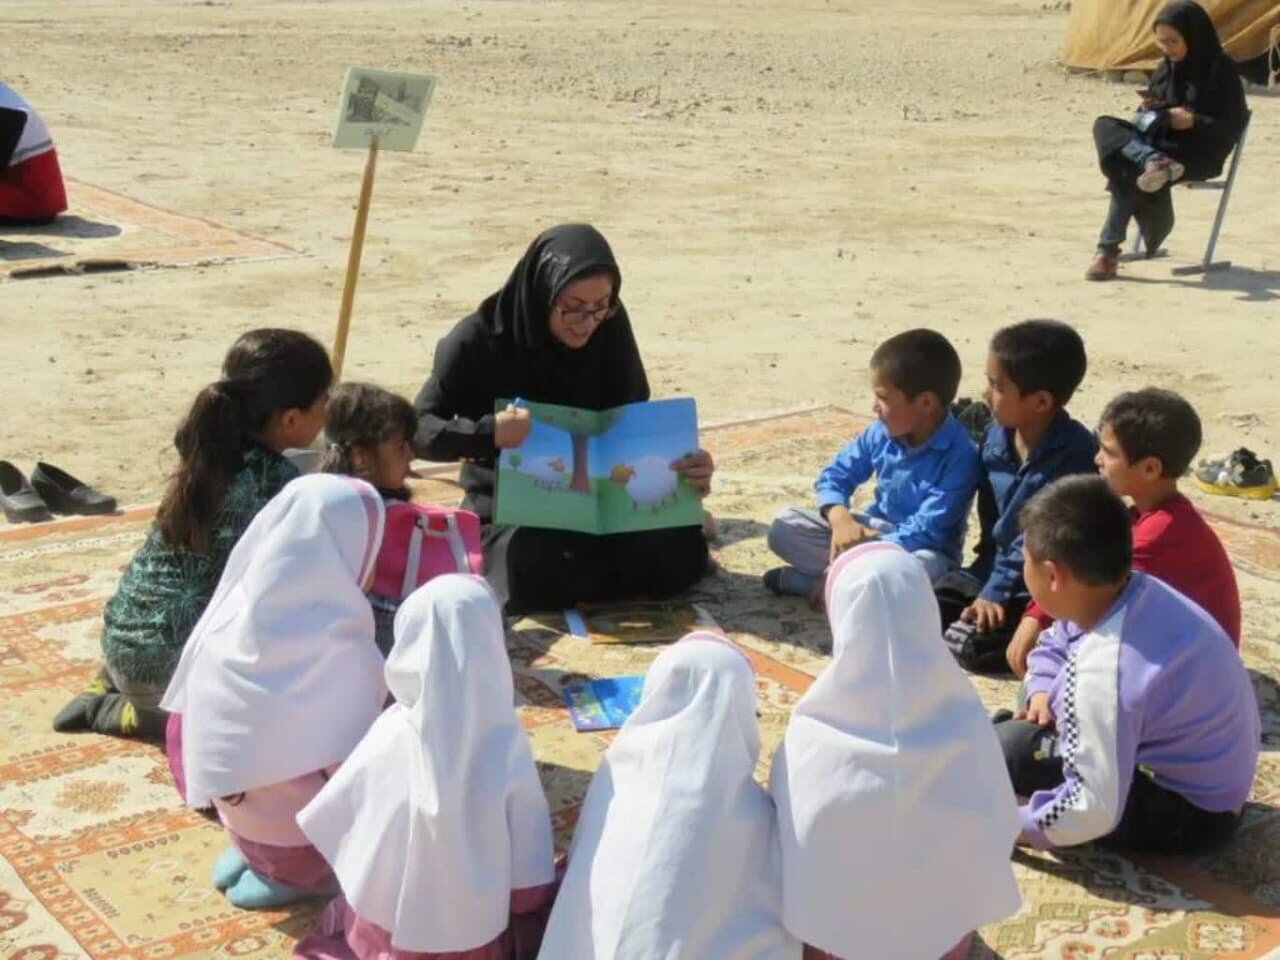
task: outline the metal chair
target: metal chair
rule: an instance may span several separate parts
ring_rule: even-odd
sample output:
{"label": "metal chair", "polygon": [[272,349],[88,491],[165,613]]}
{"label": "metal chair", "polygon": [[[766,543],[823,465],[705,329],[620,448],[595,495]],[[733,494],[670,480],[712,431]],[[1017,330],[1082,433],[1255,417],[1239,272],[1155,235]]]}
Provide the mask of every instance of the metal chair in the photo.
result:
{"label": "metal chair", "polygon": [[[1184,276],[1223,270],[1231,268],[1231,260],[1214,261],[1213,257],[1222,226],[1244,148],[1251,119],[1251,111],[1246,111],[1244,125],[1233,151],[1231,160],[1225,180],[1193,181],[1181,181],[1179,185],[1194,190],[1216,190],[1221,192],[1214,223],[1202,261],[1198,264],[1176,267],[1171,270],[1174,275]],[[1144,240],[1139,229],[1133,243],[1131,257],[1136,258],[1143,254]],[[1153,256],[1161,256],[1163,251],[1154,251]]]}

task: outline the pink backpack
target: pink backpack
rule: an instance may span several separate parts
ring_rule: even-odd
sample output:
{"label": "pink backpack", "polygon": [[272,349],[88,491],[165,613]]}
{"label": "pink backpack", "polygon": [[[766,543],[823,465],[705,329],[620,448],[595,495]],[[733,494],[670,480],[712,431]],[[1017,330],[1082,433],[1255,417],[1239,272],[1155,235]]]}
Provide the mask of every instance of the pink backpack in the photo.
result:
{"label": "pink backpack", "polygon": [[484,564],[481,537],[481,521],[475,513],[465,510],[392,501],[387,504],[384,536],[377,558],[372,593],[398,604],[414,590],[433,577],[449,573],[484,574]]}

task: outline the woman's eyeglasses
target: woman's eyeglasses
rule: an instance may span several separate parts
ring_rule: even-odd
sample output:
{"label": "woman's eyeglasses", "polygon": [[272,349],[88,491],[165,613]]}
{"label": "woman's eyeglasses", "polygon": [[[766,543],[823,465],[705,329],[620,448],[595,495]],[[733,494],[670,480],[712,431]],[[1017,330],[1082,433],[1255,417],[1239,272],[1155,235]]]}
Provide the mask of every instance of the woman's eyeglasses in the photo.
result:
{"label": "woman's eyeglasses", "polygon": [[602,323],[615,315],[618,309],[616,304],[610,304],[603,307],[588,309],[569,309],[557,304],[555,308],[565,323],[571,326],[580,327],[596,323]]}

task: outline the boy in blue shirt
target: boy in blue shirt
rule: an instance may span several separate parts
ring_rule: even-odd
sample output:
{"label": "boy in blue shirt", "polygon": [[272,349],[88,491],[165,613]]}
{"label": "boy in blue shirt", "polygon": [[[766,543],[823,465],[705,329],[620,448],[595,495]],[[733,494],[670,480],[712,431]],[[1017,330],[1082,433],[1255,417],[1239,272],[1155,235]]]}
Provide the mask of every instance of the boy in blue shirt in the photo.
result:
{"label": "boy in blue shirt", "polygon": [[991,341],[986,368],[988,386],[985,398],[994,418],[982,448],[982,478],[977,492],[981,534],[973,564],[934,583],[947,644],[962,666],[971,671],[1003,671],[1007,669],[1005,651],[1030,598],[1023,576],[1023,536],[1018,522],[1021,509],[1037,492],[1064,475],[1096,472],[1097,441],[1090,430],[1069,416],[1064,408],[1085,376],[1087,361],[1083,340],[1071,326],[1055,320],[1028,320],[999,330]]}
{"label": "boy in blue shirt", "polygon": [[[946,337],[931,330],[915,328],[881,343],[870,359],[870,377],[877,420],[844,448],[817,479],[818,509],[787,508],[774,521],[767,536],[770,548],[789,565],[766,572],[763,584],[776,594],[820,597],[824,570],[841,552],[877,537],[914,553],[933,581],[959,565],[968,513],[979,478],[980,464],[977,449],[966,431],[948,411],[961,379],[961,361]],[[866,513],[852,513],[849,508],[853,491],[875,474],[876,498]]]}

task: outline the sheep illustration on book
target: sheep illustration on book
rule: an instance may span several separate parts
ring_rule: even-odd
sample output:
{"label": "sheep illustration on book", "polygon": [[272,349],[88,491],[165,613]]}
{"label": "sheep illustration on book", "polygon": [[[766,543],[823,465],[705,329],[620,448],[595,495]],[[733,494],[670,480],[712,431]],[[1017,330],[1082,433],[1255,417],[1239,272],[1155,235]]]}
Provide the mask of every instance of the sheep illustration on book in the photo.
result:
{"label": "sheep illustration on book", "polygon": [[524,472],[531,477],[537,486],[548,489],[564,489],[568,484],[567,466],[563,458],[557,457],[535,457],[528,461]]}
{"label": "sheep illustration on book", "polygon": [[655,514],[667,501],[676,501],[679,476],[672,463],[660,456],[650,455],[635,459],[632,463],[615,465],[610,474],[610,479],[624,487],[631,498],[634,512],[647,505]]}

